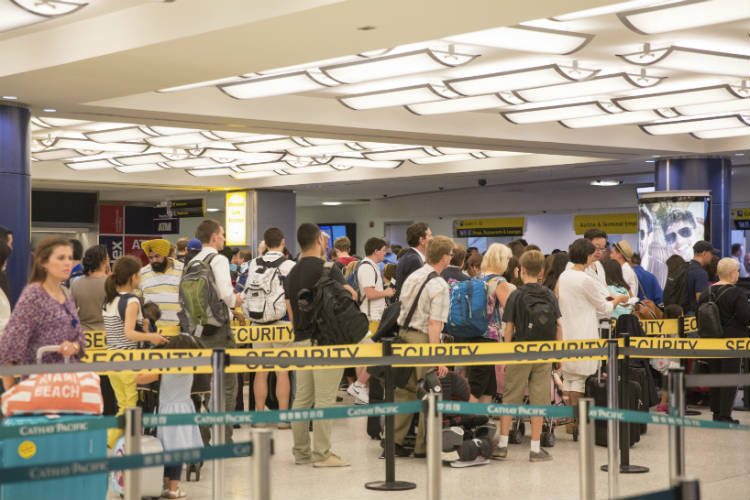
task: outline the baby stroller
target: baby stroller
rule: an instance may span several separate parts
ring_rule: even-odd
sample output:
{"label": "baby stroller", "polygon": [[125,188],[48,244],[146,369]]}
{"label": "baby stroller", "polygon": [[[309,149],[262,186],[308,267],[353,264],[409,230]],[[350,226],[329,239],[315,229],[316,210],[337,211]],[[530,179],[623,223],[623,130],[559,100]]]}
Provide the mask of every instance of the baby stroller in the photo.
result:
{"label": "baby stroller", "polygon": [[[489,423],[489,417],[484,415],[443,414],[443,439],[442,458],[444,463],[455,468],[483,465],[488,463],[493,449],[496,444],[496,426]],[[468,381],[455,372],[449,372],[445,377],[438,377],[434,370],[430,370],[418,384],[417,389],[417,395],[420,400],[431,390],[442,394],[443,401],[468,401],[470,392]]]}
{"label": "baby stroller", "polygon": [[[543,425],[540,440],[541,446],[549,448],[555,446],[555,428],[568,423],[568,419],[545,417],[543,421]],[[551,405],[556,406],[566,406],[566,402],[563,397],[562,381],[559,375],[553,371],[550,381]],[[509,434],[509,443],[517,444],[521,443],[525,434],[525,427],[526,418],[514,417],[511,426]],[[528,394],[524,398],[524,403],[529,405]]]}

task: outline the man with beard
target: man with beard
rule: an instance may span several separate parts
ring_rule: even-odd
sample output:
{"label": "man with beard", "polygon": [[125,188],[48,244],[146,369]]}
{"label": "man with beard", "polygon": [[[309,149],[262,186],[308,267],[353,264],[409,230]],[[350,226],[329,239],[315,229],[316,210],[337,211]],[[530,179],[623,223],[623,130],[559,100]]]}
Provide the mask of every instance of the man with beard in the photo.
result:
{"label": "man with beard", "polygon": [[157,329],[176,327],[179,323],[177,314],[180,310],[179,299],[179,286],[184,264],[168,257],[170,250],[170,243],[163,239],[155,239],[145,242],[140,246],[149,259],[150,264],[141,269],[141,277],[140,290],[145,302],[152,302],[158,305],[161,311],[161,317],[157,322]]}

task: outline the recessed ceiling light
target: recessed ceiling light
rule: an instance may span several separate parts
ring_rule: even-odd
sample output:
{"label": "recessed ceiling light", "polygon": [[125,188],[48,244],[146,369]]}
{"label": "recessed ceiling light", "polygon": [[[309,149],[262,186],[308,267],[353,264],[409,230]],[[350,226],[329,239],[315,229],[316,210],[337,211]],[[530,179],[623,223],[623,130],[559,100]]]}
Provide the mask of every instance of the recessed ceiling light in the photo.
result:
{"label": "recessed ceiling light", "polygon": [[56,109],[49,108],[45,108],[44,110],[43,108],[43,112],[50,113],[55,113],[56,111]]}
{"label": "recessed ceiling light", "polygon": [[591,185],[596,186],[614,186],[622,184],[622,180],[602,179],[598,179],[590,182]]}
{"label": "recessed ceiling light", "polygon": [[646,163],[655,163],[655,160],[646,160]]}
{"label": "recessed ceiling light", "polygon": [[217,208],[207,208],[206,211],[209,212],[218,212],[221,210]]}
{"label": "recessed ceiling light", "polygon": [[16,96],[11,96],[7,95],[9,96],[2,96],[3,99],[8,100],[15,100],[19,98]]}
{"label": "recessed ceiling light", "polygon": [[342,202],[338,201],[326,201],[321,203],[324,205],[327,206],[338,206],[342,204]]}
{"label": "recessed ceiling light", "polygon": [[745,156],[745,154],[743,153],[736,153],[735,156]]}

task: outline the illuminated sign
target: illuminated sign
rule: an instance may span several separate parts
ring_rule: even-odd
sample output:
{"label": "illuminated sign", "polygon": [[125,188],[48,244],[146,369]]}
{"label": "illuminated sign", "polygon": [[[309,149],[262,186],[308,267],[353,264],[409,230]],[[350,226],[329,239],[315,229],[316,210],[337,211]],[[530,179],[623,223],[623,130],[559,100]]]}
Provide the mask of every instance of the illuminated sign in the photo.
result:
{"label": "illuminated sign", "polygon": [[638,233],[637,213],[624,213],[620,214],[604,214],[578,215],[574,216],[574,225],[575,233],[581,235],[585,233],[588,229],[596,228],[612,234],[633,234]]}
{"label": "illuminated sign", "polygon": [[227,193],[225,201],[226,205],[226,245],[232,245],[243,246],[247,245],[247,231],[246,233],[247,221],[247,191],[235,192]]}
{"label": "illuminated sign", "polygon": [[508,236],[522,236],[524,228],[524,217],[514,217],[512,218],[498,218],[470,219],[454,220],[454,237],[485,237]]}

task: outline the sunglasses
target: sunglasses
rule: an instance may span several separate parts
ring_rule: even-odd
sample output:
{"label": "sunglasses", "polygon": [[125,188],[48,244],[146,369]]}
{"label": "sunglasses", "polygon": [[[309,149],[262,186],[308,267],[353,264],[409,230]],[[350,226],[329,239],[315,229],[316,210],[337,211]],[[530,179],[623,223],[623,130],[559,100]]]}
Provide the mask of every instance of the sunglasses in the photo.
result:
{"label": "sunglasses", "polygon": [[684,227],[675,232],[666,233],[665,238],[667,243],[671,244],[675,242],[678,234],[683,238],[690,238],[693,234],[693,230],[688,227]]}

